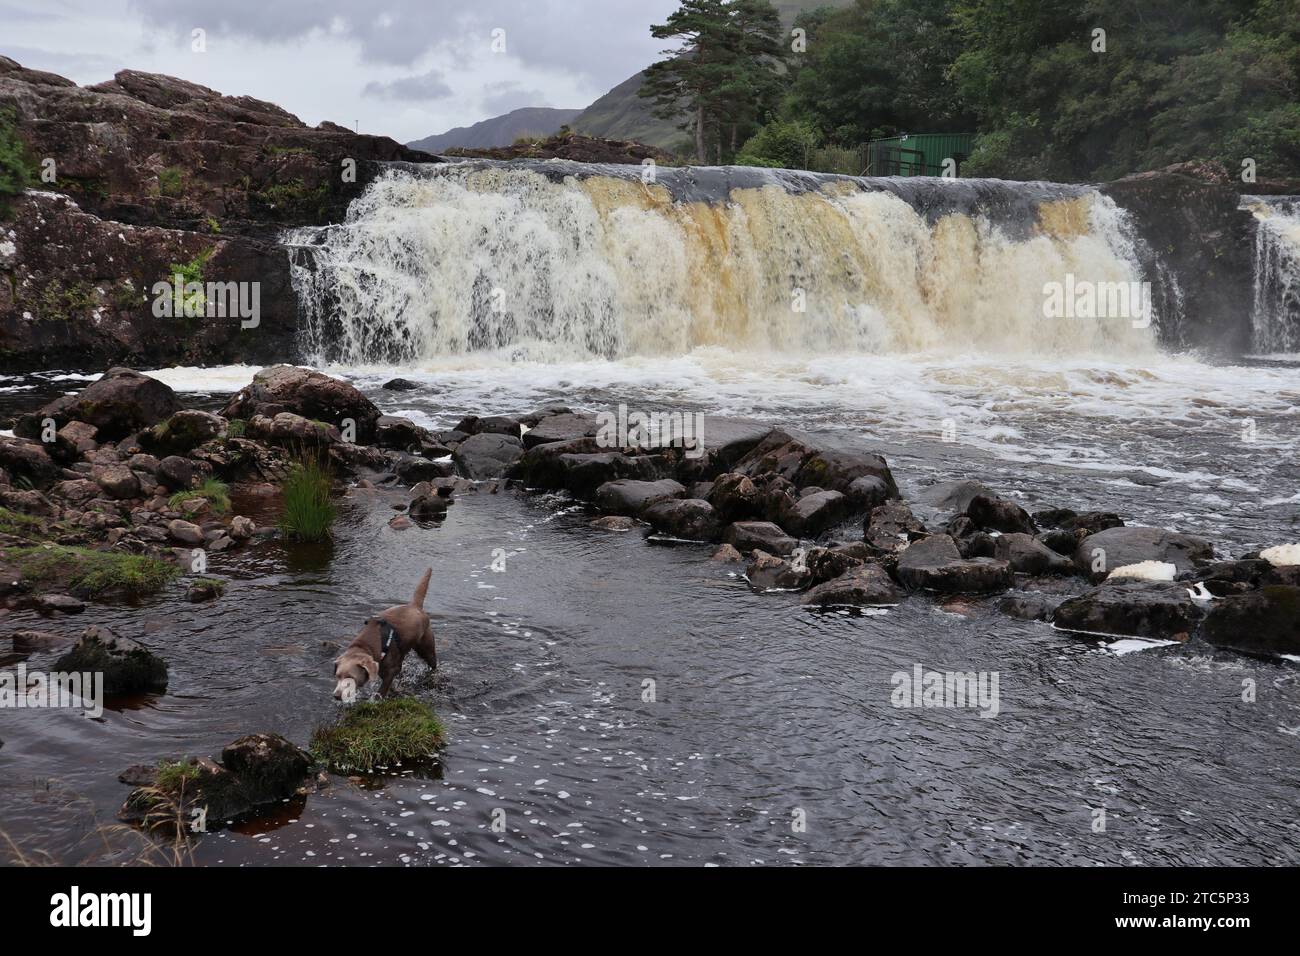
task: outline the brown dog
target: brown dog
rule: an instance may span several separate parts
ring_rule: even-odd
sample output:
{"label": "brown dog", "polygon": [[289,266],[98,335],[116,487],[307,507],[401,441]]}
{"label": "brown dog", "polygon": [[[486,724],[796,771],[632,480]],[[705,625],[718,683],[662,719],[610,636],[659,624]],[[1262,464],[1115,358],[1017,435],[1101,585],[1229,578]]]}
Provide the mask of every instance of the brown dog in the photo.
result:
{"label": "brown dog", "polygon": [[336,660],[334,697],[349,703],[355,700],[356,692],[371,679],[382,677],[379,695],[385,697],[401,669],[404,658],[412,649],[433,669],[437,668],[436,648],[429,618],[423,607],[432,572],[431,567],[423,575],[409,604],[391,607],[366,622],[360,633]]}

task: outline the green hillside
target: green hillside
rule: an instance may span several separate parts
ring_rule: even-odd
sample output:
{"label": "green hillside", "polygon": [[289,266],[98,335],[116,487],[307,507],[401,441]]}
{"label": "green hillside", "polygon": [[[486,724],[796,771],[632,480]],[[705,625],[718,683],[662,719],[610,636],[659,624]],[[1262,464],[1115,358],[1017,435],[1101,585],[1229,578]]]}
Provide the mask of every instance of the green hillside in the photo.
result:
{"label": "green hillside", "polygon": [[[637,141],[677,153],[690,152],[692,136],[670,121],[655,117],[651,111],[651,103],[637,95],[643,80],[643,73],[639,72],[595,101],[569,123],[571,128],[586,135],[603,138]],[[799,13],[821,7],[843,7],[851,5],[855,0],[778,0],[773,3],[787,29]]]}

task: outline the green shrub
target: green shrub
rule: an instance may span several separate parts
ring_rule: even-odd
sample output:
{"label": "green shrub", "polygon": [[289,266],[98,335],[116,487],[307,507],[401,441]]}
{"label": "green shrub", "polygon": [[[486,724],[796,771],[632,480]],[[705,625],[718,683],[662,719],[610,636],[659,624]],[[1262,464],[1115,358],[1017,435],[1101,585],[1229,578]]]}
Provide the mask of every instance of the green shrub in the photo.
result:
{"label": "green shrub", "polygon": [[179,568],[165,561],[145,556],[96,550],[83,547],[45,545],[34,547],[10,548],[7,553],[25,577],[37,583],[47,583],[65,580],[72,590],[91,595],[107,591],[118,591],[134,596],[143,596],[157,592],[181,572]]}
{"label": "green shrub", "polygon": [[11,198],[21,194],[37,177],[30,162],[26,145],[17,132],[15,112],[11,109],[0,110],[0,215],[8,216]]}
{"label": "green shrub", "polygon": [[179,295],[173,290],[173,316],[202,315],[206,304],[206,296],[202,290],[189,294],[184,293],[184,288],[191,283],[204,284],[203,271],[215,251],[214,247],[198,253],[191,261],[184,263],[170,263],[166,281],[170,284],[175,283],[175,277],[179,274],[181,289]]}
{"label": "green shrub", "polygon": [[0,507],[0,532],[22,537],[29,537],[41,531],[43,524],[39,519],[4,507]]}
{"label": "green shrub", "polygon": [[331,497],[331,476],[320,458],[305,454],[293,467],[283,485],[284,510],[279,523],[280,530],[289,537],[300,541],[311,542],[323,541],[331,537],[331,529],[336,513]]}
{"label": "green shrub", "polygon": [[429,706],[411,698],[389,698],[384,700],[360,702],[349,707],[337,723],[315,729],[309,749],[317,760],[336,772],[369,771],[404,761],[417,762],[433,757],[445,741],[445,729]]}
{"label": "green shrub", "polygon": [[196,510],[193,506],[187,507],[187,503],[203,499],[208,501],[213,511],[223,513],[230,509],[229,486],[218,479],[208,478],[199,487],[175,493],[169,500],[169,506],[174,510]]}
{"label": "green shrub", "polygon": [[806,168],[810,152],[819,145],[821,137],[817,130],[804,122],[778,120],[767,124],[745,142],[735,159],[735,165],[774,167],[796,169]]}
{"label": "green shrub", "polygon": [[183,168],[176,166],[172,166],[161,170],[158,175],[159,186],[158,187],[160,195],[172,198],[178,198],[183,194],[185,185]]}

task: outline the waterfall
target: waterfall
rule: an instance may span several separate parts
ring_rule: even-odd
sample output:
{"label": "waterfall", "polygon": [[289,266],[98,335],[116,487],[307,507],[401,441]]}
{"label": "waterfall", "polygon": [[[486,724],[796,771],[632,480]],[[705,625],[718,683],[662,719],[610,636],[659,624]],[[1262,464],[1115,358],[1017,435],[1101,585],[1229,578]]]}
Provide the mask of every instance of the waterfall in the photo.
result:
{"label": "waterfall", "polygon": [[1247,196],[1243,198],[1243,206],[1251,211],[1257,220],[1254,259],[1253,348],[1258,353],[1300,353],[1300,197]]}
{"label": "waterfall", "polygon": [[683,354],[702,346],[789,354],[966,351],[996,354],[1141,354],[1155,348],[1156,330],[1124,315],[1045,317],[1047,287],[1132,287],[1144,278],[1125,215],[1109,198],[1088,187],[983,180],[871,179],[739,168],[649,168],[566,163],[473,161],[430,165],[390,164],[354,202],[342,224],[294,230],[286,235],[308,357],[323,362],[406,364],[474,352],[494,353],[515,361]]}

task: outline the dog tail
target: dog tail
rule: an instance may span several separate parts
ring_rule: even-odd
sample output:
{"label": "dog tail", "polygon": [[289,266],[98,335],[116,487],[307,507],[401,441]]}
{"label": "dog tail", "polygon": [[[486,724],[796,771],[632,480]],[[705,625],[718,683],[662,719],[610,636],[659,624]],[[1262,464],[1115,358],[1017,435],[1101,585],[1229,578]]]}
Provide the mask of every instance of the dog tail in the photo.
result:
{"label": "dog tail", "polygon": [[424,604],[433,569],[429,568],[425,572],[418,584],[410,603],[414,607],[422,609]]}

